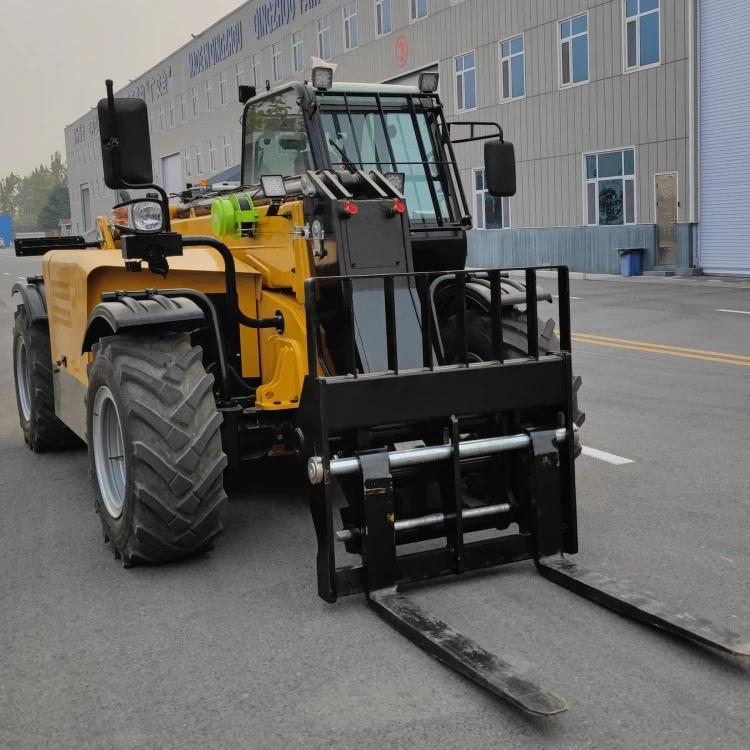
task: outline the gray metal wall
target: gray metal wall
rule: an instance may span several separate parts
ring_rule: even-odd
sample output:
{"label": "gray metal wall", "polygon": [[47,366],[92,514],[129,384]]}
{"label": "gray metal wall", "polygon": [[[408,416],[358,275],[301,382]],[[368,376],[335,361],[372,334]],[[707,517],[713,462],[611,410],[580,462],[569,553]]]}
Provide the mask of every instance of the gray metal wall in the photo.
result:
{"label": "gray metal wall", "polygon": [[[635,146],[637,191],[636,222],[654,222],[654,173],[677,170],[680,206],[677,220],[688,222],[689,164],[689,0],[661,0],[662,65],[639,72],[623,74],[623,0],[464,0],[453,5],[450,0],[428,0],[429,14],[425,19],[409,24],[408,0],[393,0],[393,33],[375,38],[375,0],[358,0],[359,47],[344,55],[342,0],[322,0],[317,7],[301,12],[303,0],[295,0],[295,19],[257,40],[253,23],[256,10],[267,2],[251,0],[121,91],[125,95],[161,71],[171,71],[166,92],[149,107],[167,106],[172,99],[178,109],[179,95],[193,86],[199,86],[201,114],[153,136],[154,159],[201,143],[204,150],[204,173],[196,176],[193,156],[193,181],[211,176],[207,170],[209,141],[232,132],[235,161],[239,112],[234,75],[234,64],[243,60],[245,81],[250,82],[252,54],[260,53],[262,61],[261,79],[271,78],[273,43],[282,41],[285,80],[292,79],[292,32],[303,29],[305,71],[296,78],[309,74],[310,56],[317,53],[317,19],[329,16],[333,59],[339,66],[335,76],[340,80],[384,81],[439,61],[441,92],[451,119],[487,119],[500,122],[518,150],[519,193],[511,202],[511,226],[516,227],[576,226],[585,223],[583,153]],[[558,21],[588,10],[591,82],[560,91],[558,77]],[[499,41],[520,33],[525,33],[526,63],[526,96],[521,100],[500,104]],[[214,35],[239,20],[243,23],[243,49],[190,79],[189,54]],[[455,116],[453,57],[474,50],[477,56],[478,110]],[[482,167],[481,144],[460,147],[458,154],[469,199],[473,207],[472,168]],[[219,95],[219,73],[228,72],[230,103],[205,113],[204,79],[212,77],[215,102]],[[99,156],[91,163],[71,167],[71,190],[102,175]],[[69,162],[77,148],[72,142],[73,128],[90,119],[91,112],[66,129]],[[397,61],[397,48],[405,39],[409,55],[402,66]],[[95,214],[112,204],[108,197],[94,204]],[[217,171],[224,169],[219,141]]]}

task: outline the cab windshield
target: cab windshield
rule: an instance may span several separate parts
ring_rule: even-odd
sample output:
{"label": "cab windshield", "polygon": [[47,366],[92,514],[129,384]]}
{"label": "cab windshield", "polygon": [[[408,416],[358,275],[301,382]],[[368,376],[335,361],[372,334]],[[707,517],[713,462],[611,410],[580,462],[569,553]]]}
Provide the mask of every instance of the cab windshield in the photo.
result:
{"label": "cab windshield", "polygon": [[435,144],[428,118],[431,114],[412,105],[407,96],[389,97],[355,94],[342,95],[333,93],[320,97],[322,130],[333,168],[359,168],[365,171],[402,172],[405,176],[405,195],[410,224],[433,224],[453,221],[444,176],[447,172],[441,160],[442,152]]}
{"label": "cab windshield", "polygon": [[243,181],[247,184],[259,184],[261,175],[280,174],[286,176],[292,176],[314,168],[303,115],[294,92],[290,90],[278,95],[264,99],[248,107],[246,112]]}

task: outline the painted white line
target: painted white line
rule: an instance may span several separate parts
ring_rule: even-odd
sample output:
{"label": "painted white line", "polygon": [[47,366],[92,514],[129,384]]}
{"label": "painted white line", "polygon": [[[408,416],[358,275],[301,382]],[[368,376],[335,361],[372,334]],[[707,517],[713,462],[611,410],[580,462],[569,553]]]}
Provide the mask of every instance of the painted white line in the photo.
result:
{"label": "painted white line", "polygon": [[731,310],[727,309],[720,309],[716,311],[719,312],[750,315],[750,311]]}
{"label": "painted white line", "polygon": [[595,449],[583,445],[582,452],[584,455],[616,465],[624,465],[634,463],[634,461],[617,455]]}
{"label": "painted white line", "polygon": [[26,278],[28,277],[17,277],[18,280],[26,281]]}
{"label": "painted white line", "polygon": [[[576,300],[582,300],[583,298],[575,296],[569,296],[569,299]],[[559,295],[554,294],[550,295],[554,298],[559,298]]]}
{"label": "painted white line", "polygon": [[9,272],[4,272],[4,275],[10,275]]}

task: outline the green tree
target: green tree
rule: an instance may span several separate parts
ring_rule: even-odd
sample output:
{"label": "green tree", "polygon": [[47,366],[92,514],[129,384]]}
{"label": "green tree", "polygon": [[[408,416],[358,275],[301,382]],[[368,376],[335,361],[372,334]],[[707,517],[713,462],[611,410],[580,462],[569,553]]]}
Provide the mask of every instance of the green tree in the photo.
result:
{"label": "green tree", "polygon": [[38,228],[42,230],[57,230],[59,227],[59,219],[70,217],[70,207],[68,189],[60,185],[56,185],[51,191],[46,203],[39,213],[37,221]]}
{"label": "green tree", "polygon": [[18,202],[20,187],[23,180],[19,176],[12,172],[8,176],[0,180],[0,215],[10,215],[17,219],[18,211]]}
{"label": "green tree", "polygon": [[[67,202],[67,169],[59,152],[55,152],[50,158],[49,166],[43,165],[38,166],[28,175],[18,181],[16,196],[14,216],[20,226],[32,229],[57,229],[57,220],[53,227],[45,227],[37,226],[41,211],[46,208],[53,191],[57,189],[64,189]],[[51,210],[62,210],[61,198],[58,196],[53,200]],[[50,215],[45,215],[46,220],[50,220]],[[65,215],[69,217],[69,206]]]}

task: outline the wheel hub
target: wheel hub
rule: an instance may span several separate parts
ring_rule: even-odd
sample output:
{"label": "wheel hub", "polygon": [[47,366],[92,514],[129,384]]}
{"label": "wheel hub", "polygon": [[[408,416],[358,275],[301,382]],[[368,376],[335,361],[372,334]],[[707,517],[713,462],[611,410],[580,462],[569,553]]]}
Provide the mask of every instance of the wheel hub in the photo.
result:
{"label": "wheel hub", "polygon": [[27,348],[24,340],[22,336],[17,336],[15,346],[15,361],[16,379],[20,405],[23,417],[27,423],[31,418],[31,396],[30,375]]}
{"label": "wheel hub", "polygon": [[124,443],[120,418],[114,398],[109,388],[101,386],[96,393],[93,410],[92,437],[95,464],[98,484],[106,510],[116,520],[122,514],[125,497],[126,471]]}

